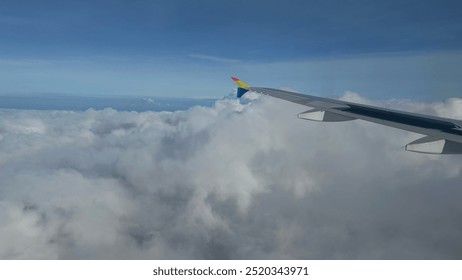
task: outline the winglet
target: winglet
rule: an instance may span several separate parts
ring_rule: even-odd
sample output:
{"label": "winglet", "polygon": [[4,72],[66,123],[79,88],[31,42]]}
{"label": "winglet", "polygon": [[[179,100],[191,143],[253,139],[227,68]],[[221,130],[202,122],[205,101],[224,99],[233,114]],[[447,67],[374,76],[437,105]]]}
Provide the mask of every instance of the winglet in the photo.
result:
{"label": "winglet", "polygon": [[238,87],[237,92],[237,97],[239,98],[241,97],[247,92],[250,85],[243,81],[242,81],[236,77],[231,77],[231,79],[235,82]]}

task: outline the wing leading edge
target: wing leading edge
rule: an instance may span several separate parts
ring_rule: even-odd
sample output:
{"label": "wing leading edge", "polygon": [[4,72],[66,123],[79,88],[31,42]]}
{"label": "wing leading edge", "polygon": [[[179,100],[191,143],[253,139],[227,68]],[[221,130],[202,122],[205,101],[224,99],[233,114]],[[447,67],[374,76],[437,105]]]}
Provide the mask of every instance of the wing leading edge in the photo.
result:
{"label": "wing leading edge", "polygon": [[300,119],[325,122],[335,122],[359,119],[392,127],[426,135],[428,135],[411,143],[405,146],[405,150],[416,152],[434,154],[462,154],[462,121],[458,120],[388,109],[344,101],[314,96],[270,88],[257,87],[253,87],[237,78],[233,77],[232,78],[238,86],[237,96],[240,97],[248,91],[259,93],[310,107],[313,109],[297,114]]}

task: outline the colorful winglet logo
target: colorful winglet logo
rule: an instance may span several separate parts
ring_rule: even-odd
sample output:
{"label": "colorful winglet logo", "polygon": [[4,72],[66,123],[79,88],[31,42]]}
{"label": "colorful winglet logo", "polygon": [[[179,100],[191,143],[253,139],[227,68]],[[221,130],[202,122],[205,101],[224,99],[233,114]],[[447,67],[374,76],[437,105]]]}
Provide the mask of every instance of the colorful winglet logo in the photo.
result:
{"label": "colorful winglet logo", "polygon": [[246,89],[250,87],[251,86],[247,83],[243,81],[242,81],[236,77],[231,77],[231,78],[236,84],[239,88],[241,88]]}
{"label": "colorful winglet logo", "polygon": [[231,77],[231,79],[235,82],[238,87],[237,92],[237,97],[239,98],[241,97],[247,92],[250,85],[242,81],[235,77]]}

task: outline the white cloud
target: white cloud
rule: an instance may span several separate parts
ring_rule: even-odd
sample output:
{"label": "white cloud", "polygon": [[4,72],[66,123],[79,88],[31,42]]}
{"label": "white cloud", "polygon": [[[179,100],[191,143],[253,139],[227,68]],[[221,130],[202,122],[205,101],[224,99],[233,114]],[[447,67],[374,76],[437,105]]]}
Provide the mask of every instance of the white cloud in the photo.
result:
{"label": "white cloud", "polygon": [[[459,203],[462,159],[458,156],[432,156],[405,152],[400,147],[420,136],[414,134],[360,121],[322,124],[299,120],[296,116],[304,107],[266,97],[241,102],[237,100],[218,100],[213,108],[195,107],[186,111],[170,112],[120,112],[110,109],[100,111],[88,110],[84,112],[0,110],[0,235],[0,259],[27,258],[129,258],[328,258],[461,258],[462,227],[459,223],[462,207]],[[460,99],[449,99],[442,103],[419,104],[408,101],[371,101],[353,93],[346,93],[343,98],[384,106],[392,104],[417,112],[462,116],[462,103]]]}

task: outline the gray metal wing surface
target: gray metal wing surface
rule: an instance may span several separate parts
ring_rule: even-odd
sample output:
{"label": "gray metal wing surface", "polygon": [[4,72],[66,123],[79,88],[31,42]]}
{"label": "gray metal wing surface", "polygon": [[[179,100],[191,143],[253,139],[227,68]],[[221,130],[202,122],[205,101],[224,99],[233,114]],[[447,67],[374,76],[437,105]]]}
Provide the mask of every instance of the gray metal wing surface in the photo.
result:
{"label": "gray metal wing surface", "polygon": [[326,98],[297,93],[278,89],[259,87],[252,87],[243,82],[234,80],[236,83],[241,82],[246,86],[238,88],[238,95],[242,95],[247,91],[251,91],[307,106],[313,109],[298,114],[298,118],[309,120],[325,122],[331,122],[346,121],[358,119],[426,135],[426,136],[404,146],[407,151],[435,154],[458,154],[462,153],[462,121],[458,120],[401,111],[360,104],[356,103]]}

